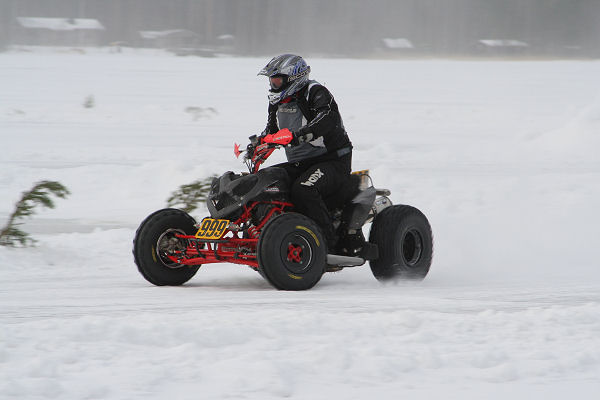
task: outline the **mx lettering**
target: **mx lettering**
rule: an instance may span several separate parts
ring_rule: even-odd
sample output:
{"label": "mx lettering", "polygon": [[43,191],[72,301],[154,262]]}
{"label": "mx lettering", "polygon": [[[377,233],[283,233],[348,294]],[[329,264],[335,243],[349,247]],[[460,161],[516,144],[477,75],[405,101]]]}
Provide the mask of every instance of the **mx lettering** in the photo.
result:
{"label": "mx lettering", "polygon": [[320,177],[324,176],[324,173],[319,170],[321,169],[317,169],[314,173],[310,175],[308,179],[304,182],[301,182],[302,185],[309,186],[313,186],[315,182],[317,182]]}

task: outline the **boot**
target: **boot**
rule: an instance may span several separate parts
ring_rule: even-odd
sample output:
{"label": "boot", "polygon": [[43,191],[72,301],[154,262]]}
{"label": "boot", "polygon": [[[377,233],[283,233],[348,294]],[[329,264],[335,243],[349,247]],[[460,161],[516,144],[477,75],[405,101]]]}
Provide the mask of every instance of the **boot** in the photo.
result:
{"label": "boot", "polygon": [[330,254],[337,254],[336,249],[337,251],[337,245],[339,241],[339,236],[334,232],[333,227],[328,228],[330,229],[324,230],[325,237],[327,244],[327,253]]}
{"label": "boot", "polygon": [[353,257],[359,257],[368,260],[378,259],[378,249],[377,245],[366,241],[360,229],[354,233],[344,235],[338,242],[336,252],[335,254]]}

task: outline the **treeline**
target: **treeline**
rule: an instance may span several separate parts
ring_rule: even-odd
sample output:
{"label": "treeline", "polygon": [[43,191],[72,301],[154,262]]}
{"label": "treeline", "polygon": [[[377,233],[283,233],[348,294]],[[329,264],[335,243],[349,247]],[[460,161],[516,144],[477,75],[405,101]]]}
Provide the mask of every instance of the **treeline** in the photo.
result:
{"label": "treeline", "polygon": [[137,43],[140,30],[188,29],[198,34],[206,45],[214,45],[221,35],[227,34],[235,36],[235,51],[242,54],[269,54],[287,50],[305,53],[352,55],[368,54],[381,45],[381,38],[408,38],[419,50],[439,54],[469,53],[478,39],[515,39],[529,43],[533,52],[558,53],[567,49],[578,49],[584,53],[597,54],[600,50],[600,0],[325,0],[65,0],[0,0],[0,36],[6,44],[14,41],[14,32],[10,28],[17,16],[44,17],[83,17],[99,19],[106,28],[105,39],[107,43],[119,41]]}

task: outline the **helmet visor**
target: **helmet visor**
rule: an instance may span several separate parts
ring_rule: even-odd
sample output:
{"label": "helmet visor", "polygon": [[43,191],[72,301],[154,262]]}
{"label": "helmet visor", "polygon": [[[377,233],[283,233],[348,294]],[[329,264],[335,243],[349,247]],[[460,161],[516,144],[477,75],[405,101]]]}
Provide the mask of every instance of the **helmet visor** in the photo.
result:
{"label": "helmet visor", "polygon": [[284,77],[280,75],[276,75],[276,76],[269,77],[269,79],[270,85],[273,90],[277,90],[281,88],[283,86],[284,82]]}

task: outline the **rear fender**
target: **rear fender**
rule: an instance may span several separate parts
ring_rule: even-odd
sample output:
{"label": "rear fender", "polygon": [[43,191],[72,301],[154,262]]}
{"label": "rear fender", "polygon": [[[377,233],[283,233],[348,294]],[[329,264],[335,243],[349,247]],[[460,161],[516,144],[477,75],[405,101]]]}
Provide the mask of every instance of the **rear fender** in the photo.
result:
{"label": "rear fender", "polygon": [[352,199],[352,210],[348,224],[348,229],[353,230],[357,230],[361,228],[367,220],[376,198],[376,189],[371,186],[362,191]]}

